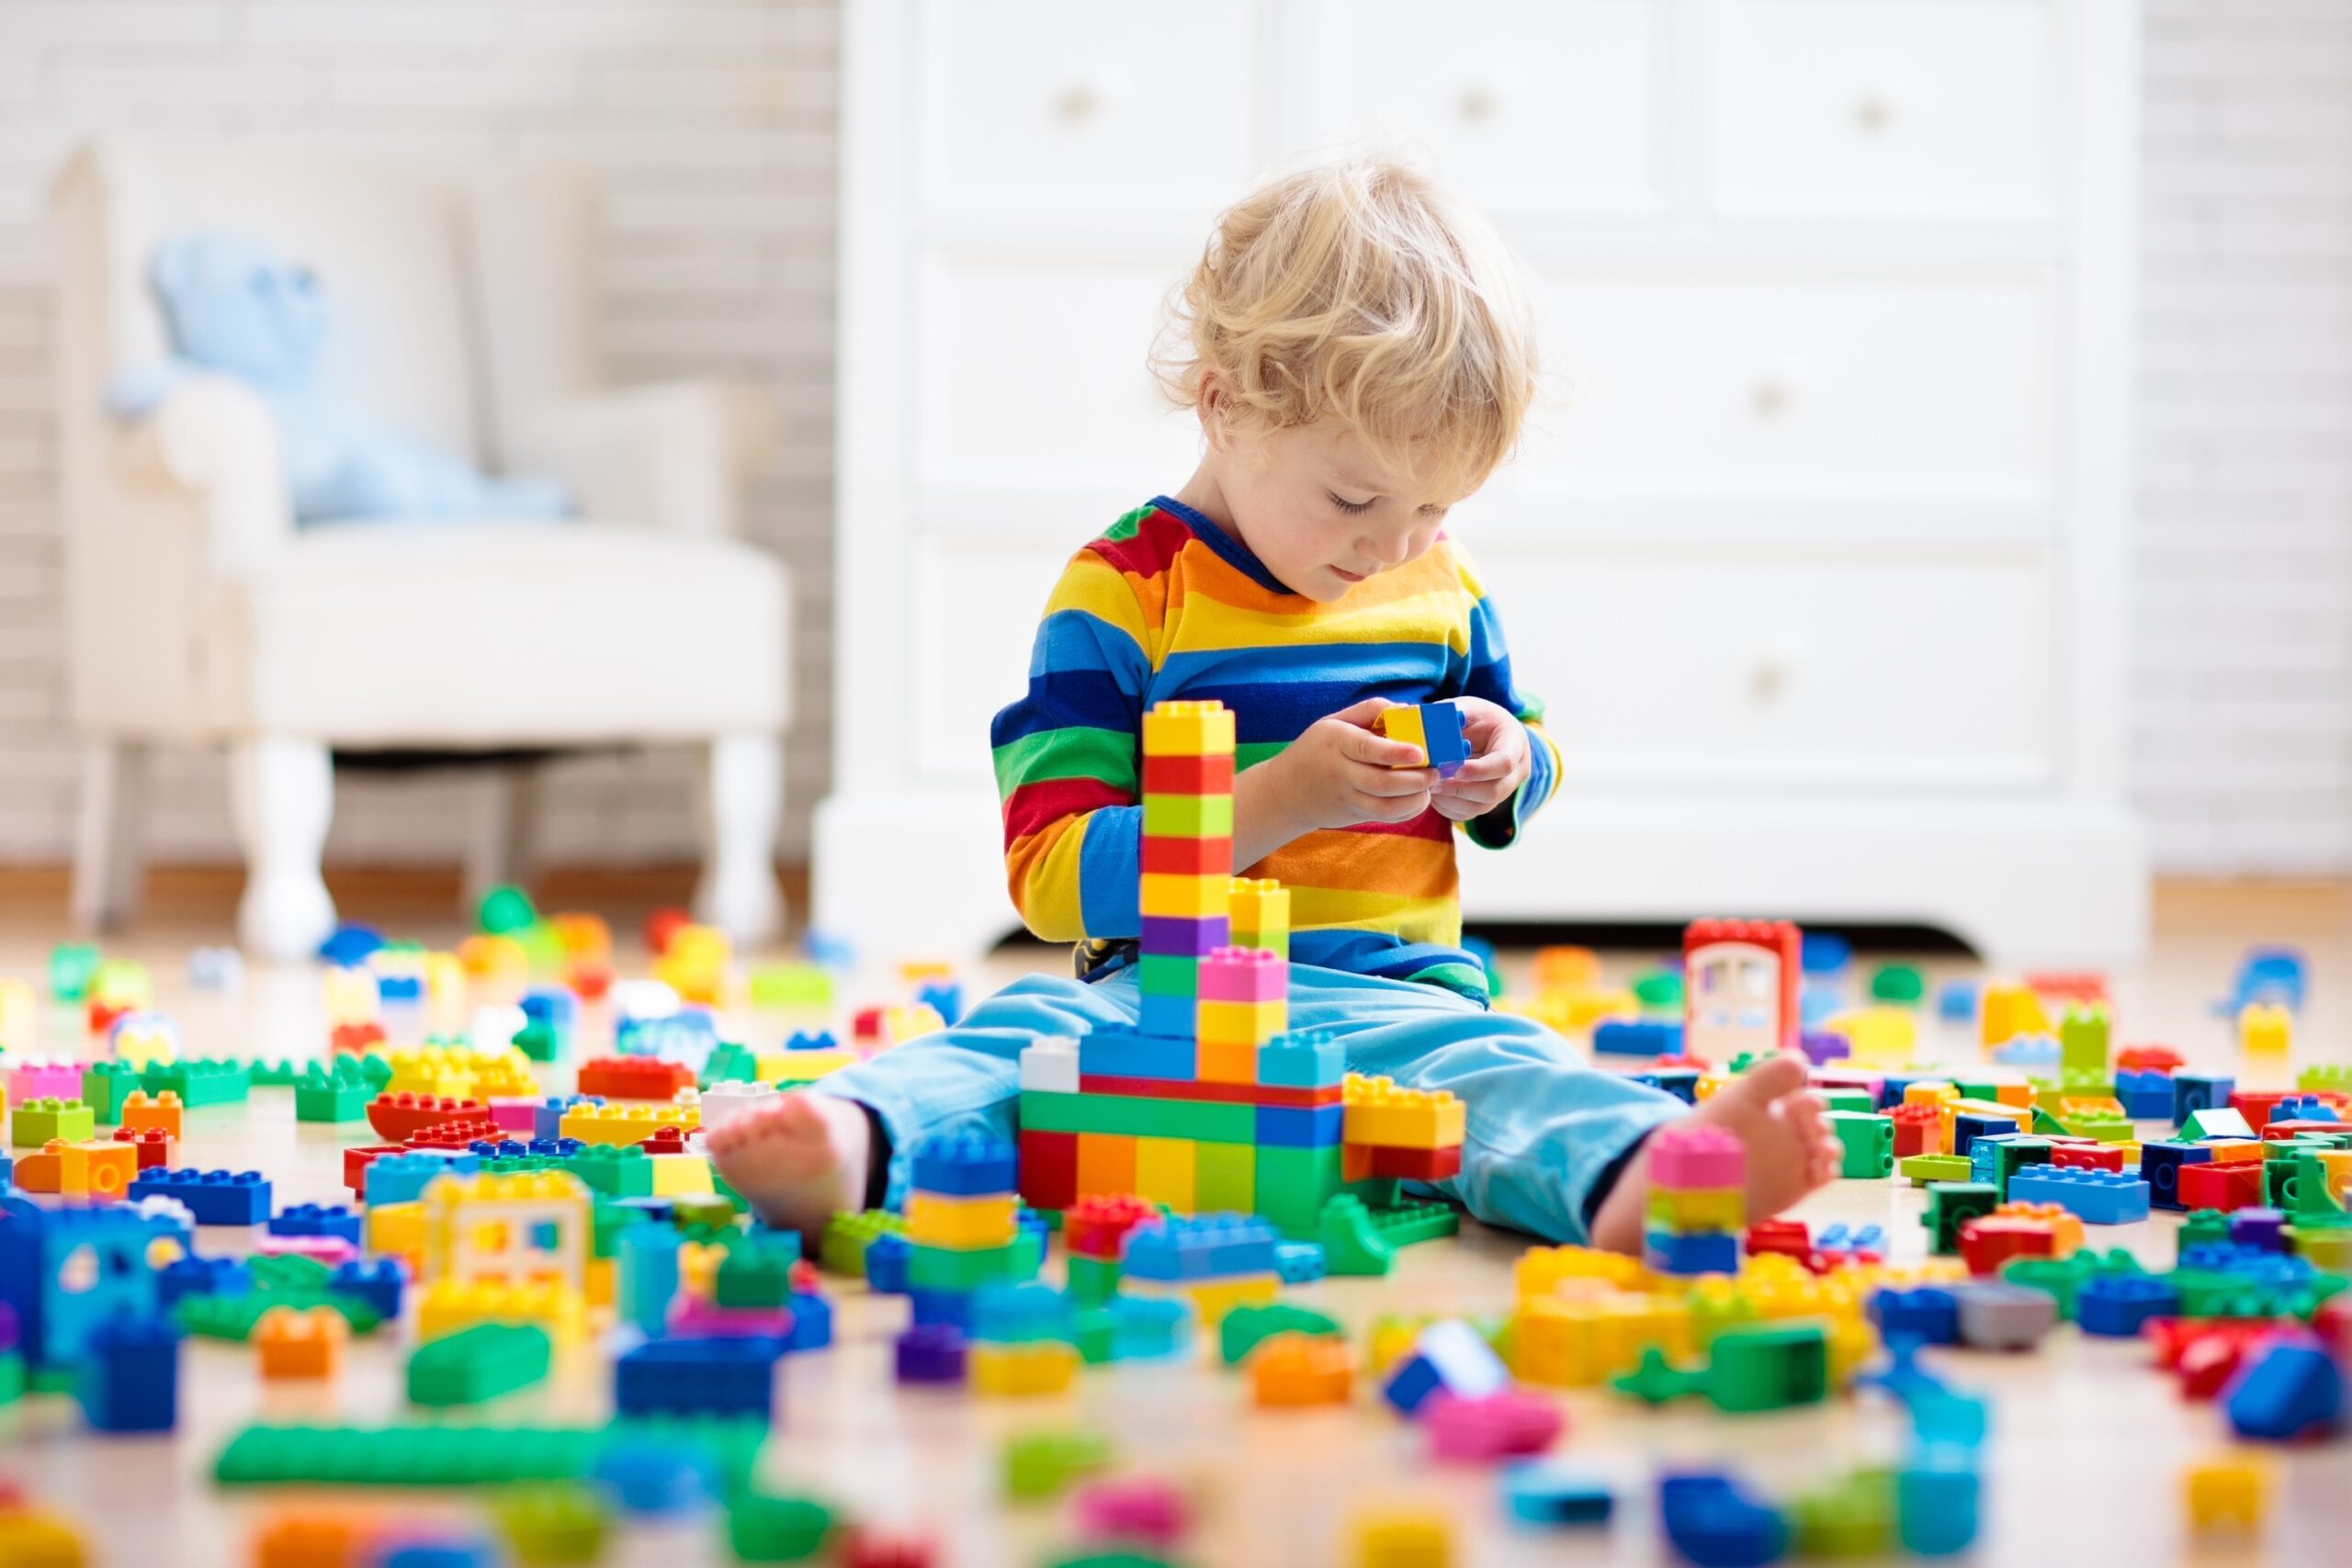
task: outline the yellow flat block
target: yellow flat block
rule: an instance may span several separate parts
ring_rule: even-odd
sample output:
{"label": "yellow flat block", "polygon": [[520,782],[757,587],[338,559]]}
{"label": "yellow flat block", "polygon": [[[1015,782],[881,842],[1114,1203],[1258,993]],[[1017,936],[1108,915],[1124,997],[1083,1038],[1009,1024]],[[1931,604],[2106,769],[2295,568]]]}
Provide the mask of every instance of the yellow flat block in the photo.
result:
{"label": "yellow flat block", "polygon": [[444,1279],[426,1287],[420,1297],[417,1318],[420,1340],[435,1339],[481,1323],[537,1325],[546,1329],[559,1348],[578,1345],[585,1331],[585,1303],[583,1292],[562,1281],[512,1284],[493,1281],[468,1282]]}
{"label": "yellow flat block", "polygon": [[1194,918],[1225,912],[1229,896],[1229,877],[1147,873],[1140,876],[1140,912],[1145,916]]}
{"label": "yellow flat block", "polygon": [[1015,1345],[979,1344],[970,1348],[968,1363],[972,1385],[978,1393],[1002,1396],[1030,1396],[1063,1392],[1072,1385],[1081,1360],[1076,1347],[1058,1340]]}
{"label": "yellow flat block", "polygon": [[560,1134],[592,1144],[618,1146],[642,1143],[666,1125],[690,1129],[699,1126],[699,1112],[685,1107],[648,1101],[576,1107],[565,1112],[560,1123]]}
{"label": "yellow flat block", "polygon": [[1182,1213],[1195,1210],[1196,1171],[1195,1143],[1189,1139],[1137,1137],[1136,1150],[1136,1192],[1149,1201],[1169,1204]]}
{"label": "yellow flat block", "polygon": [[1744,1230],[1746,1222],[1745,1194],[1742,1189],[1670,1190],[1653,1188],[1648,1194],[1647,1211],[1650,1221],[1684,1234],[1702,1231],[1728,1232]]}
{"label": "yellow flat block", "polygon": [[1880,1060],[1894,1057],[1909,1058],[1917,1043],[1917,1015],[1908,1010],[1891,1006],[1874,1006],[1847,1010],[1831,1017],[1824,1027],[1847,1038],[1854,1056]]}
{"label": "yellow flat block", "polygon": [[1287,1000],[1244,1002],[1204,999],[1198,1005],[1198,1038],[1204,1043],[1234,1043],[1255,1048],[1288,1029]]}
{"label": "yellow flat block", "polygon": [[1634,1370],[1647,1348],[1657,1347],[1679,1360],[1691,1356],[1694,1337],[1690,1307],[1669,1298],[1603,1287],[1577,1296],[1544,1297],[1523,1302],[1513,1317],[1508,1340],[1512,1371],[1521,1381],[1543,1387],[1588,1388]]}
{"label": "yellow flat block", "polygon": [[706,1156],[692,1153],[653,1155],[653,1196],[709,1196],[715,1193],[709,1161]]}
{"label": "yellow flat block", "polygon": [[907,1202],[908,1238],[910,1243],[963,1250],[977,1250],[1006,1245],[1016,1239],[1018,1197],[1012,1193],[962,1197],[917,1190]]}
{"label": "yellow flat block", "polygon": [[1380,733],[1391,739],[1412,745],[1421,750],[1423,762],[1427,761],[1427,736],[1419,707],[1414,705],[1400,705],[1383,710],[1376,717],[1375,724]]}
{"label": "yellow flat block", "polygon": [[1904,1103],[1937,1105],[1962,1098],[1955,1085],[1941,1079],[1909,1083],[1905,1089]]}
{"label": "yellow flat block", "polygon": [[1388,1078],[1347,1075],[1344,1092],[1344,1139],[1351,1145],[1436,1150],[1462,1143],[1465,1130],[1465,1109],[1459,1098],[1446,1091],[1423,1091],[1400,1088]]}
{"label": "yellow flat block", "polygon": [[843,1050],[788,1051],[778,1050],[756,1053],[755,1070],[762,1081],[778,1083],[812,1081],[855,1064],[860,1059],[854,1052]]}

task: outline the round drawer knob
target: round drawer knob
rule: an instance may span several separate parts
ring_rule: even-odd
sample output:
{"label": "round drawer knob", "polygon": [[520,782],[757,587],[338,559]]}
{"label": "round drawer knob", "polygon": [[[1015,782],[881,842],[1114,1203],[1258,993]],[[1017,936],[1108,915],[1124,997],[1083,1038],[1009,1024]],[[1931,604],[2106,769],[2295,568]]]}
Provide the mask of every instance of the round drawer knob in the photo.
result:
{"label": "round drawer knob", "polygon": [[1751,700],[1759,705],[1770,704],[1779,698],[1785,690],[1791,676],[1789,666],[1780,658],[1769,657],[1758,661],[1751,671],[1749,683]]}
{"label": "round drawer knob", "polygon": [[1750,408],[1758,419],[1767,421],[1776,420],[1788,412],[1793,398],[1792,389],[1785,379],[1776,377],[1768,377],[1757,382],[1750,393]]}
{"label": "round drawer knob", "polygon": [[1458,97],[1456,107],[1458,116],[1463,121],[1475,124],[1493,118],[1499,107],[1499,96],[1492,87],[1483,85],[1475,85],[1464,89]]}
{"label": "round drawer knob", "polygon": [[1095,116],[1103,107],[1104,93],[1093,85],[1080,82],[1066,87],[1055,100],[1055,112],[1060,119],[1073,124],[1082,122]]}
{"label": "round drawer knob", "polygon": [[1894,115],[1894,106],[1885,95],[1869,92],[1858,99],[1853,109],[1856,126],[1864,132],[1873,134],[1883,132],[1891,127]]}

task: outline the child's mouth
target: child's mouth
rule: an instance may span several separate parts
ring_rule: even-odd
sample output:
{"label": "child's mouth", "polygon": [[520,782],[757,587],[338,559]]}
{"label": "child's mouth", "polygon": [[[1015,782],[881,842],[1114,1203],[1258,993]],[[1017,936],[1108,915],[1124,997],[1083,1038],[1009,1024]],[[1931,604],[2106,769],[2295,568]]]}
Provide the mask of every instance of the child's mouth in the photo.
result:
{"label": "child's mouth", "polygon": [[1365,575],[1357,573],[1335,566],[1330,569],[1334,574],[1350,583],[1357,583],[1365,581]]}

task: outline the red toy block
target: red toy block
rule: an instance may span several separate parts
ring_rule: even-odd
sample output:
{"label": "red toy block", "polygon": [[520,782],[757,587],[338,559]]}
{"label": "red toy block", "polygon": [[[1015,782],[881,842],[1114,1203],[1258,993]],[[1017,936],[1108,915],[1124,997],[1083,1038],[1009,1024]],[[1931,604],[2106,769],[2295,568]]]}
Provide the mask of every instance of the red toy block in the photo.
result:
{"label": "red toy block", "polygon": [[566,967],[566,982],[583,1002],[593,1002],[603,999],[609,993],[615,978],[611,964],[605,960],[582,958],[571,961]]}
{"label": "red toy block", "polygon": [[1413,1149],[1374,1145],[1371,1150],[1371,1172],[1374,1178],[1430,1182],[1449,1179],[1460,1174],[1462,1164],[1462,1145],[1435,1149]]}
{"label": "red toy block", "polygon": [[2185,1064],[2185,1056],[2175,1048],[2159,1044],[2123,1045],[2117,1053],[2114,1065],[2117,1070],[2155,1071],[2171,1074]]}
{"label": "red toy block", "polygon": [[881,1005],[873,1005],[854,1010],[852,1022],[853,1041],[860,1043],[878,1043],[883,1037],[888,1009]]}
{"label": "red toy block", "polygon": [[1337,1084],[1319,1089],[1204,1081],[1193,1082],[1103,1075],[1081,1075],[1080,1092],[1148,1099],[1308,1108],[1343,1103],[1344,1087]]}
{"label": "red toy block", "polygon": [[446,1122],[422,1128],[402,1140],[406,1150],[464,1150],[477,1141],[503,1141],[508,1136],[506,1132],[486,1118],[469,1118]]}
{"label": "red toy block", "polygon": [[380,1135],[390,1140],[403,1140],[425,1128],[454,1121],[488,1120],[488,1107],[479,1100],[403,1093],[381,1095],[368,1105],[368,1123]]}
{"label": "red toy block", "polygon": [[136,1010],[126,1004],[112,1003],[94,998],[87,1005],[87,1021],[89,1032],[95,1035],[106,1033],[117,1021]]}
{"label": "red toy block", "polygon": [[637,1145],[648,1155],[682,1154],[685,1152],[685,1129],[673,1125],[666,1125]]}
{"label": "red toy block", "polygon": [[641,930],[647,948],[656,956],[665,953],[676,933],[694,922],[689,911],[673,907],[654,909],[647,918]]}
{"label": "red toy block", "polygon": [[356,1195],[365,1196],[367,1167],[379,1155],[407,1153],[405,1145],[396,1143],[379,1145],[351,1146],[344,1151],[343,1184]]}
{"label": "red toy block", "polygon": [[2123,1149],[2117,1145],[2088,1142],[2053,1145],[2051,1163],[2056,1167],[2087,1168],[2120,1173],[2125,1169]]}
{"label": "red toy block", "polygon": [[938,1560],[934,1543],[926,1536],[892,1532],[881,1528],[862,1525],[853,1528],[842,1555],[842,1568],[933,1568]]}
{"label": "red toy block", "polygon": [[2020,1217],[1987,1215],[1968,1222],[1961,1228],[1960,1242],[1962,1255],[1973,1275],[1986,1276],[1996,1274],[2001,1265],[2013,1258],[2051,1258],[2055,1254],[2055,1236],[2047,1223]]}
{"label": "red toy block", "polygon": [[1229,795],[1235,783],[1235,760],[1230,752],[1209,755],[1146,757],[1142,775],[1142,790],[1147,795],[1162,794],[1190,795]]}
{"label": "red toy block", "polygon": [[2273,1110],[2289,1096],[2287,1092],[2239,1089],[2231,1095],[2228,1102],[2230,1107],[2240,1111],[2256,1133],[2261,1134],[2268,1124]]}
{"label": "red toy block", "polygon": [[165,1130],[159,1127],[141,1129],[118,1126],[113,1134],[113,1141],[131,1145],[135,1150],[138,1170],[174,1168],[174,1141]]}
{"label": "red toy block", "polygon": [[579,1070],[577,1093],[614,1100],[656,1100],[669,1103],[680,1089],[695,1086],[696,1079],[694,1070],[683,1063],[641,1056],[605,1056],[583,1063]]}
{"label": "red toy block", "polygon": [[361,1055],[385,1043],[387,1036],[381,1025],[374,1021],[343,1023],[331,1031],[330,1041],[332,1054]]}
{"label": "red toy block", "polygon": [[[1769,961],[1771,996],[1744,998],[1736,1010],[1742,1015],[1760,1008],[1770,1019],[1771,1044],[1781,1049],[1795,1049],[1800,1036],[1800,995],[1803,980],[1801,931],[1790,921],[1709,919],[1692,922],[1684,932],[1685,1002],[1685,1050],[1690,1056],[1705,1058],[1704,1042],[1712,1035],[1740,1033],[1707,1021],[1712,966],[1729,958],[1739,950],[1748,950],[1756,960]],[[1713,998],[1716,1012],[1732,1011],[1722,998]]]}
{"label": "red toy block", "polygon": [[1022,1200],[1036,1211],[1069,1210],[1078,1200],[1079,1134],[1023,1129],[1019,1135],[1019,1184]]}
{"label": "red toy block", "polygon": [[1132,1193],[1085,1196],[1069,1206],[1064,1216],[1063,1235],[1069,1255],[1108,1261],[1121,1257],[1128,1233],[1139,1225],[1160,1217],[1159,1205]]}
{"label": "red toy block", "polygon": [[1140,868],[1145,874],[1190,875],[1229,874],[1232,869],[1232,841],[1229,837],[1198,838],[1150,835],[1144,837]]}
{"label": "red toy block", "polygon": [[1936,1141],[1940,1123],[1940,1108],[1928,1104],[1905,1104],[1892,1109],[1888,1114],[1894,1126],[1894,1155],[1898,1159],[1928,1152],[1930,1145]]}
{"label": "red toy block", "polygon": [[2046,998],[2089,1003],[2102,1003],[2110,1000],[2109,983],[2105,975],[2095,972],[2041,972],[2027,974],[2023,982],[2029,989]]}
{"label": "red toy block", "polygon": [[2330,1122],[2314,1120],[2288,1119],[2271,1121],[2262,1129],[2262,1135],[2266,1140],[2283,1141],[2306,1133],[2327,1134],[2340,1134],[2346,1130],[2344,1121]]}
{"label": "red toy block", "polygon": [[1803,1220],[1780,1218],[1758,1222],[1747,1228],[1744,1240],[1745,1250],[1751,1255],[1770,1253],[1788,1257],[1811,1267],[1814,1250],[1808,1224]]}
{"label": "red toy block", "polygon": [[2263,1205],[2263,1164],[2259,1160],[2181,1165],[2176,1172],[2177,1191],[2183,1207],[2188,1211],[2208,1210],[2225,1212]]}

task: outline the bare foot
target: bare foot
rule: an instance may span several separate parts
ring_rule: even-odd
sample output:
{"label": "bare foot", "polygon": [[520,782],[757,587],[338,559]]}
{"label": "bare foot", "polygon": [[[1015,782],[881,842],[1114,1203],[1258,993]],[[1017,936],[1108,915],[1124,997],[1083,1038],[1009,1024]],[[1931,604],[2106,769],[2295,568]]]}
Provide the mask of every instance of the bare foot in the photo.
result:
{"label": "bare foot", "polygon": [[775,1228],[820,1234],[835,1213],[863,1208],[867,1189],[872,1137],[865,1111],[856,1101],[800,1090],[721,1124],[706,1134],[706,1145],[718,1173],[749,1202],[759,1218]]}
{"label": "bare foot", "polygon": [[[1805,1057],[1783,1052],[1734,1078],[1694,1110],[1689,1123],[1721,1126],[1737,1135],[1746,1149],[1746,1207],[1748,1223],[1769,1218],[1836,1178],[1842,1164],[1842,1145],[1826,1119],[1822,1098],[1805,1090],[1808,1076]],[[1595,1213],[1590,1241],[1594,1247],[1633,1255],[1641,1252],[1647,1214],[1648,1158],[1645,1147],[1628,1163]]]}

